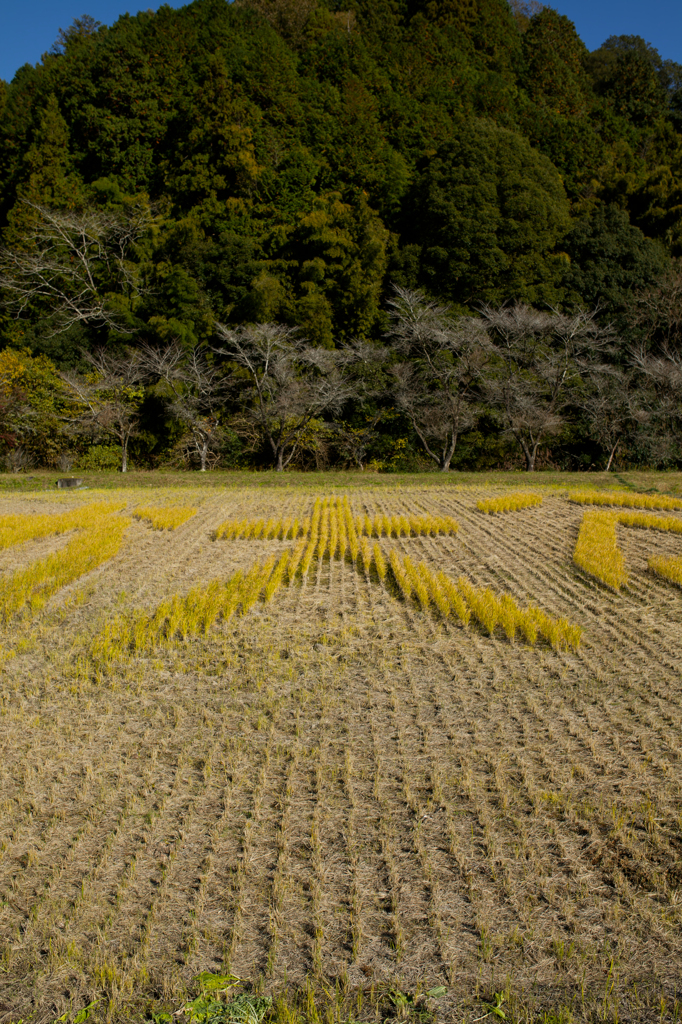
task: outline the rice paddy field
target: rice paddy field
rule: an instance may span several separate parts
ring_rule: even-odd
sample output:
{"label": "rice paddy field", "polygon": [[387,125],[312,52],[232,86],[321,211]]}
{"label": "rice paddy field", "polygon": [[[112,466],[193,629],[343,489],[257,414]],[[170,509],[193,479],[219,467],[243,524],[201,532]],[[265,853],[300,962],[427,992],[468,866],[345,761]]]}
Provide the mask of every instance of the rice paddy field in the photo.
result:
{"label": "rice paddy field", "polygon": [[664,1022],[682,1017],[682,475],[559,478],[452,474],[448,479],[306,476],[270,487],[213,478],[208,486],[103,486],[65,494],[42,488],[0,492],[0,1024],[103,1021],[310,1022],[385,1021]]}

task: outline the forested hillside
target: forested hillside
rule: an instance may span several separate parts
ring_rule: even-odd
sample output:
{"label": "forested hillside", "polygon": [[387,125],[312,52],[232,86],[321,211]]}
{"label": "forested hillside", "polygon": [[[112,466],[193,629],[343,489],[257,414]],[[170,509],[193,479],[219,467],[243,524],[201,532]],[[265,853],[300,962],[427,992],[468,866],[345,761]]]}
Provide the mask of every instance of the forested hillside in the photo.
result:
{"label": "forested hillside", "polygon": [[[622,316],[638,336],[632,298],[669,292],[682,246],[682,66],[665,60],[639,37],[613,37],[589,54],[567,18],[548,8],[513,7],[501,0],[197,0],[185,7],[122,17],[109,29],[79,18],[36,67],[24,66],[9,84],[0,82],[0,222],[4,234],[2,344],[46,357],[60,370],[83,368],[83,350],[179,346],[186,353],[217,344],[214,326],[269,322],[298,327],[313,347],[338,351],[354,339],[385,343],[391,322],[387,309],[394,285],[436,298],[457,315],[516,302],[566,313],[596,307],[623,332]],[[377,425],[422,454],[413,420],[375,388],[374,399],[343,408],[345,422]],[[180,433],[161,391],[147,385],[140,458],[158,459]],[[88,252],[69,241],[66,263],[27,264],[21,259],[55,252],[55,233],[82,230],[89,223]],[[505,433],[481,391],[476,415],[465,429],[485,438]],[[577,440],[575,415],[563,446],[590,463],[604,447]],[[81,259],[89,279],[70,283],[69,276]],[[11,446],[18,435],[11,423],[4,428]],[[489,458],[504,459],[501,439]],[[41,287],[27,286],[41,272]]]}

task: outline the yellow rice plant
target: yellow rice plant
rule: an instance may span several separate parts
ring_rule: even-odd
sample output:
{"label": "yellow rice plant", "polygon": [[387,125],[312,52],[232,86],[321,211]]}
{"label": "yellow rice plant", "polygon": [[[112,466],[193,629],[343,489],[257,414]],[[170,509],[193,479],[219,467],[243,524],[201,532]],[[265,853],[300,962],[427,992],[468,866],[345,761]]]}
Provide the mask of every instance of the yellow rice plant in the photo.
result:
{"label": "yellow rice plant", "polygon": [[270,518],[266,522],[262,532],[262,539],[272,539],[278,535],[280,531],[282,523],[281,519]]}
{"label": "yellow rice plant", "polygon": [[594,492],[574,492],[569,495],[569,500],[576,503],[603,506],[609,506],[658,510],[671,510],[682,509],[682,500],[664,495],[641,495],[629,493],[611,492],[602,493]]}
{"label": "yellow rice plant", "polygon": [[288,564],[292,551],[288,550],[282,554],[265,586],[263,594],[265,602],[269,602],[281,585],[288,566]]}
{"label": "yellow rice plant", "polygon": [[418,567],[414,566],[411,560],[408,556],[403,556],[403,568],[410,582],[413,592],[417,597],[421,606],[424,611],[428,610],[431,598],[430,589],[427,584],[424,571],[429,572],[424,562],[420,563]]}
{"label": "yellow rice plant", "polygon": [[0,550],[28,541],[68,532],[75,529],[87,528],[93,518],[111,514],[125,508],[125,503],[93,503],[64,513],[36,515],[30,514],[6,515],[0,517]]}
{"label": "yellow rice plant", "polygon": [[459,525],[453,517],[445,516],[440,516],[436,517],[433,517],[433,524],[435,527],[435,534],[453,535],[457,533],[459,529]]}
{"label": "yellow rice plant", "polygon": [[[131,653],[149,653],[180,638],[185,639],[197,635],[206,635],[218,618],[226,621],[240,608],[244,615],[262,593],[266,599],[270,581],[283,563],[284,555],[275,568],[274,557],[264,564],[256,563],[246,575],[239,571],[227,581],[213,580],[208,585],[192,588],[184,598],[175,595],[162,601],[153,613],[136,612],[131,614],[122,614],[107,623],[102,631],[92,642],[90,654],[97,663],[107,665]],[[285,562],[278,581],[281,582],[286,566]]]}
{"label": "yellow rice plant", "polygon": [[435,604],[441,610],[441,602],[439,600],[439,592],[442,594],[450,610],[455,612],[464,625],[467,625],[470,620],[471,612],[462,595],[452,580],[440,571],[432,577],[433,581],[431,585]]}
{"label": "yellow rice plant", "polygon": [[442,572],[434,574],[423,561],[416,568],[408,556],[400,556],[394,548],[388,554],[393,577],[404,598],[408,599],[414,594],[425,612],[432,603],[445,619],[455,614],[465,625],[469,623],[472,613],[479,623],[492,635],[498,626],[502,628],[509,639],[513,640],[518,632],[522,633],[530,644],[534,644],[540,634],[555,648],[578,648],[582,631],[564,618],[554,619],[532,604],[523,610],[510,595],[498,595],[488,588],[476,588],[464,577],[460,577],[456,584]]}
{"label": "yellow rice plant", "polygon": [[456,583],[479,623],[492,635],[498,624],[503,628],[508,638],[513,640],[517,630],[523,633],[530,644],[534,644],[540,634],[556,649],[565,648],[578,649],[582,632],[579,627],[570,623],[564,618],[554,619],[532,604],[525,609],[520,608],[510,595],[497,596],[490,588],[476,588],[464,577],[460,577]]}
{"label": "yellow rice plant", "polygon": [[306,538],[301,539],[293,550],[287,566],[288,583],[292,582],[301,563],[305,551],[308,545]]}
{"label": "yellow rice plant", "polygon": [[682,533],[682,519],[670,516],[664,517],[638,512],[632,513],[623,513],[617,514],[618,522],[626,526],[637,528],[658,530],[666,532]]}
{"label": "yellow rice plant", "polygon": [[304,549],[300,564],[301,578],[305,578],[309,571],[311,563],[318,545],[318,540],[317,536],[313,536],[309,541]]}
{"label": "yellow rice plant", "polygon": [[408,518],[410,530],[410,535],[415,536],[419,536],[425,532],[426,522],[426,517],[410,514]]}
{"label": "yellow rice plant", "polygon": [[389,560],[394,578],[405,600],[409,600],[412,594],[412,586],[408,575],[403,565],[404,559],[402,560],[394,548],[389,553]]}
{"label": "yellow rice plant", "polygon": [[344,561],[348,550],[348,546],[347,523],[345,514],[345,510],[342,506],[338,513],[338,549],[337,554],[340,561]]}
{"label": "yellow rice plant", "polygon": [[583,517],[573,556],[574,563],[581,568],[616,590],[628,582],[623,556],[617,545],[616,532],[617,515],[609,512],[587,511]]}
{"label": "yellow rice plant", "polygon": [[215,531],[215,539],[221,539],[234,540],[243,538],[247,530],[252,522],[246,518],[241,520],[232,520],[222,523]]}
{"label": "yellow rice plant", "polygon": [[387,573],[387,565],[382,551],[379,544],[375,543],[373,546],[373,559],[377,572],[382,583],[385,581]]}
{"label": "yellow rice plant", "polygon": [[330,509],[329,528],[329,557],[331,561],[336,557],[336,553],[338,544],[338,534],[339,530],[338,521],[338,509],[336,505]]}
{"label": "yellow rice plant", "polygon": [[319,539],[316,553],[316,557],[321,561],[324,557],[328,547],[330,522],[330,511],[328,499],[324,499],[320,522]]}
{"label": "yellow rice plant", "polygon": [[249,527],[244,535],[246,539],[256,540],[261,538],[264,532],[266,525],[264,518],[259,518],[259,519],[252,521]]}
{"label": "yellow rice plant", "polygon": [[459,577],[457,584],[458,588],[462,593],[474,616],[483,627],[492,635],[501,618],[501,608],[496,594],[489,588],[476,588],[464,577]]}
{"label": "yellow rice plant", "polygon": [[351,558],[355,564],[359,553],[359,546],[358,533],[355,520],[353,518],[348,499],[344,496],[344,515]]}
{"label": "yellow rice plant", "polygon": [[682,557],[666,557],[656,556],[650,558],[648,564],[650,569],[659,575],[681,586],[682,586]]}
{"label": "yellow rice plant", "polygon": [[149,522],[152,528],[156,530],[174,530],[185,523],[197,513],[195,508],[181,506],[169,506],[164,508],[158,507],[139,507],[132,514],[137,519]]}
{"label": "yellow rice plant", "polygon": [[360,540],[360,554],[364,571],[369,574],[373,558],[371,547],[368,538],[364,536]]}
{"label": "yellow rice plant", "polygon": [[316,498],[313,508],[309,534],[311,540],[316,539],[319,537],[320,526],[323,509],[323,504],[322,499]]}
{"label": "yellow rice plant", "polygon": [[543,498],[539,495],[532,493],[516,492],[498,498],[482,500],[477,502],[477,508],[481,511],[488,514],[505,513],[522,509],[542,504]]}
{"label": "yellow rice plant", "polygon": [[221,524],[215,531],[215,539],[237,540],[242,539],[295,539],[302,534],[307,533],[310,523],[310,519],[304,519],[302,525],[298,519],[289,518],[279,519],[272,518],[268,520],[258,519],[229,520]]}
{"label": "yellow rice plant", "polygon": [[571,648],[577,651],[582,635],[581,627],[570,623],[563,617],[556,620],[534,605],[529,605],[520,624],[530,644],[535,644],[537,632],[543,636],[554,649]]}
{"label": "yellow rice plant", "polygon": [[310,531],[308,535],[309,540],[302,554],[300,565],[301,577],[305,578],[307,575],[318,544],[320,526],[320,522],[322,514],[322,500],[318,498],[314,504],[310,527]]}
{"label": "yellow rice plant", "polygon": [[356,516],[355,521],[355,526],[358,533],[370,537],[415,536],[445,534],[456,534],[459,528],[457,521],[451,516],[412,515],[388,516],[378,513],[372,520],[367,516]]}
{"label": "yellow rice plant", "polygon": [[96,568],[118,553],[129,523],[117,515],[94,515],[80,517],[80,529],[72,520],[72,528],[79,528],[79,532],[63,549],[36,561],[26,568],[0,578],[0,621],[6,623],[19,612],[25,610],[35,612],[41,609],[49,598],[63,587]]}

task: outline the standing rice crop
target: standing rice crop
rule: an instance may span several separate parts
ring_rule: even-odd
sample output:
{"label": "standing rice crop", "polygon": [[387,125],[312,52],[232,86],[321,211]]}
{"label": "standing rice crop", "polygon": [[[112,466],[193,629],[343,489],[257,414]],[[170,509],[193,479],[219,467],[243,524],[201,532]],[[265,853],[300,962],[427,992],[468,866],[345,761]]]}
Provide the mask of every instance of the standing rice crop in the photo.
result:
{"label": "standing rice crop", "polygon": [[641,495],[629,493],[611,492],[602,493],[596,492],[574,492],[569,495],[569,501],[580,504],[661,510],[671,510],[682,509],[682,500],[664,495]]}
{"label": "standing rice crop", "polygon": [[543,498],[539,494],[520,492],[515,492],[498,498],[482,500],[477,502],[477,509],[488,514],[505,513],[539,505],[542,504]]}
{"label": "standing rice crop", "polygon": [[612,512],[586,511],[583,517],[573,556],[574,563],[582,569],[617,590],[628,582],[623,556],[617,545],[616,536],[616,525],[618,517]]}
{"label": "standing rice crop", "polygon": [[409,600],[412,594],[412,587],[409,576],[405,570],[404,561],[400,557],[395,549],[391,549],[389,553],[389,560],[394,578],[401,593],[405,600]]}
{"label": "standing rice crop", "polygon": [[373,546],[373,559],[377,572],[382,583],[385,581],[387,571],[387,567],[385,559],[379,544],[375,543]]}
{"label": "standing rice crop", "polygon": [[655,556],[650,558],[648,564],[650,569],[662,577],[682,587],[682,557],[667,557]]}
{"label": "standing rice crop", "polygon": [[153,530],[174,530],[186,522],[196,514],[196,509],[184,506],[168,506],[166,507],[139,507],[133,513],[135,518],[149,522]]}
{"label": "standing rice crop", "polygon": [[99,515],[95,512],[94,516],[80,515],[71,521],[72,528],[78,528],[79,532],[63,549],[36,561],[27,567],[0,579],[0,620],[6,623],[16,614],[25,609],[35,612],[40,610],[49,598],[59,590],[107,561],[119,552],[129,521],[114,515]]}
{"label": "standing rice crop", "polygon": [[564,619],[554,619],[532,604],[523,610],[509,594],[499,595],[489,588],[477,588],[465,577],[460,577],[456,584],[442,572],[434,574],[423,561],[416,567],[409,558],[392,549],[389,553],[389,561],[393,578],[404,599],[409,600],[414,594],[425,612],[433,605],[445,619],[454,613],[466,626],[472,615],[491,636],[500,626],[508,638],[513,641],[518,631],[522,633],[530,644],[534,644],[540,634],[555,648],[578,648],[582,631]]}
{"label": "standing rice crop", "polygon": [[631,513],[621,513],[617,514],[618,522],[623,525],[635,528],[658,530],[668,532],[682,533],[682,518],[678,518],[670,516],[664,517],[638,512]]}

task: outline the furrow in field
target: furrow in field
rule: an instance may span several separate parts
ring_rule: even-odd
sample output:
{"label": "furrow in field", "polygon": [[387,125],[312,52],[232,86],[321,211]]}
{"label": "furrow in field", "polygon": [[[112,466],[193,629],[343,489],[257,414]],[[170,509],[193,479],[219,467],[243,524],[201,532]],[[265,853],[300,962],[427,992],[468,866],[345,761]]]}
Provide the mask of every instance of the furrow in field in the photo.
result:
{"label": "furrow in field", "polygon": [[269,720],[262,757],[251,795],[250,805],[241,824],[241,845],[236,863],[232,865],[234,899],[230,935],[230,944],[225,959],[233,972],[246,977],[265,970],[268,946],[271,887],[277,861],[277,830],[282,779],[285,773],[285,750],[279,742],[279,703],[268,705],[263,709]]}

